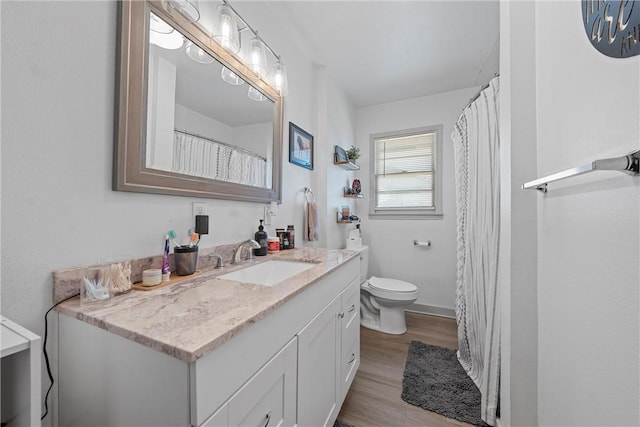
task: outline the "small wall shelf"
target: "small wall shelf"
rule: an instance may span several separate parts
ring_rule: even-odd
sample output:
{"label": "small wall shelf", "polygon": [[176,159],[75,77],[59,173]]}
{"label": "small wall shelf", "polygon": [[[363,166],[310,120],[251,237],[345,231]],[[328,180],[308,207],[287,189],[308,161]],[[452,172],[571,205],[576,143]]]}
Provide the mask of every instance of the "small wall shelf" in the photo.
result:
{"label": "small wall shelf", "polygon": [[343,197],[347,198],[351,198],[356,199],[364,198],[364,195],[361,193],[351,193],[350,190],[352,190],[348,187],[344,187],[343,190]]}
{"label": "small wall shelf", "polygon": [[349,161],[343,162],[337,162],[334,158],[334,164],[346,170],[359,170],[360,166],[354,163]]}
{"label": "small wall shelf", "polygon": [[346,170],[359,170],[360,168],[355,162],[351,162],[348,158],[345,150],[339,146],[337,144],[334,148],[334,164]]}
{"label": "small wall shelf", "polygon": [[337,212],[337,223],[341,224],[360,223],[360,221],[359,219],[355,220],[347,219],[343,219],[342,213],[341,212]]}

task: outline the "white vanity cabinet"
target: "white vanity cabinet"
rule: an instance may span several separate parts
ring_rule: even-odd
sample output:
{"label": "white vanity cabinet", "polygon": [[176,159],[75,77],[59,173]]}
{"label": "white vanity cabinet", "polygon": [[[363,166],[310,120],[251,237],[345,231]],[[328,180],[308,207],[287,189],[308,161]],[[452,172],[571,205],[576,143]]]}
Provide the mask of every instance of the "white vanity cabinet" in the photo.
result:
{"label": "white vanity cabinet", "polygon": [[59,315],[59,352],[58,425],[63,426],[235,426],[320,426],[334,422],[359,363],[359,326],[359,272],[358,257],[340,264],[270,312],[193,362],[187,362],[66,315]]}
{"label": "white vanity cabinet", "polygon": [[217,411],[204,423],[202,427],[227,426],[291,426],[296,424],[296,386],[297,360],[297,338],[294,338],[248,381]]}
{"label": "white vanity cabinet", "polygon": [[359,277],[355,277],[341,293],[298,333],[298,424],[302,426],[322,426],[333,425],[359,364]]}

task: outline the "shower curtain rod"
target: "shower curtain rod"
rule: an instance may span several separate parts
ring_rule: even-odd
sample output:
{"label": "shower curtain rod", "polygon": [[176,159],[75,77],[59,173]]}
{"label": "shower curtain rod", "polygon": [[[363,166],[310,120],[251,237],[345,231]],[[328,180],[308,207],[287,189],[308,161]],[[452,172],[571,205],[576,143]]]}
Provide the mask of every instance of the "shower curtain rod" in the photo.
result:
{"label": "shower curtain rod", "polygon": [[[476,100],[478,99],[483,90],[484,90],[490,86],[490,83],[486,83],[486,84],[482,86],[476,94],[471,98],[470,99],[466,106],[463,109],[463,110],[469,106]],[[495,73],[492,79],[499,76],[500,75],[499,73]]]}
{"label": "shower curtain rod", "polygon": [[175,132],[190,136],[211,142],[228,147],[228,148],[239,151],[244,152],[266,162],[267,161],[266,157],[260,155],[250,150],[239,147],[220,141],[207,137],[176,128],[173,128]]}

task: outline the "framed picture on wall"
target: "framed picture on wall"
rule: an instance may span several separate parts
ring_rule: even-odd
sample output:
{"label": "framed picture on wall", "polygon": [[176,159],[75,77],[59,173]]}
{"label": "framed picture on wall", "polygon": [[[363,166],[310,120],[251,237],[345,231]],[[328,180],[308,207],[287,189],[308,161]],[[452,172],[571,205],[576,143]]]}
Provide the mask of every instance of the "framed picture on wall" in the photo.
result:
{"label": "framed picture on wall", "polygon": [[313,148],[314,140],[313,136],[293,123],[289,121],[289,162],[311,170],[313,170]]}
{"label": "framed picture on wall", "polygon": [[335,160],[334,160],[336,164],[347,163],[349,162],[346,152],[343,148],[337,145],[335,145]]}

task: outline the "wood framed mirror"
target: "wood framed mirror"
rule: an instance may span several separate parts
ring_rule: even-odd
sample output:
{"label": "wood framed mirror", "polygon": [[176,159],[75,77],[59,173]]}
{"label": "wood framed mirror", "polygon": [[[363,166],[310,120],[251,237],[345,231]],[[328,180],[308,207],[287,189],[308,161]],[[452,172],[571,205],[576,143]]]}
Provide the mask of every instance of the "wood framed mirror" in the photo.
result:
{"label": "wood framed mirror", "polygon": [[[210,39],[211,30],[205,16],[213,15],[213,11],[200,11],[203,19],[193,22],[173,8],[169,2],[127,0],[119,2],[118,68],[113,181],[113,190],[257,202],[281,201],[281,168],[283,132],[283,100],[272,87],[260,78],[238,58]],[[172,47],[158,42],[158,31],[163,38],[169,31],[179,40]],[[239,85],[230,85],[221,78],[222,71],[237,77]],[[194,61],[186,47],[198,52],[207,61]],[[217,7],[216,3],[202,2],[201,7]],[[153,33],[152,25],[163,28]]]}

